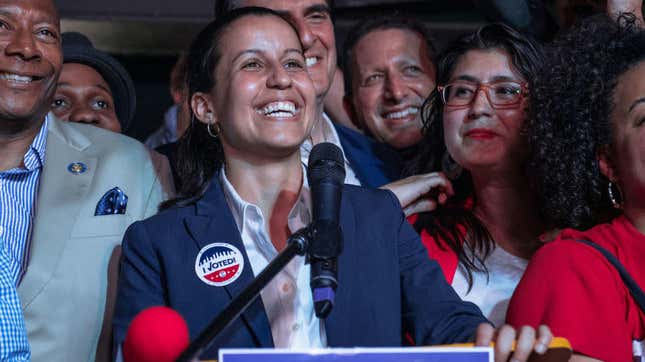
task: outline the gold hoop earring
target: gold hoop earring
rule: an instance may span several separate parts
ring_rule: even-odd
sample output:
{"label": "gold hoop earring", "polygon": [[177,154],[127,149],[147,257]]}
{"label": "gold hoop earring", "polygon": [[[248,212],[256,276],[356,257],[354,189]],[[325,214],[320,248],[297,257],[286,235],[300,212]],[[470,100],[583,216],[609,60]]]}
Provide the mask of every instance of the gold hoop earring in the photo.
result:
{"label": "gold hoop earring", "polygon": [[[220,127],[219,123],[215,122],[211,123],[208,123],[207,126],[207,131],[209,135],[213,138],[218,138],[221,131],[221,127]],[[215,124],[215,128],[216,132],[213,132],[211,128],[211,124]]]}
{"label": "gold hoop earring", "polygon": [[617,184],[615,184],[615,187],[617,192],[620,199],[621,200],[617,200],[616,196],[614,194],[614,183],[610,181],[608,183],[608,195],[613,207],[617,209],[622,209],[622,202],[624,201],[622,192]]}

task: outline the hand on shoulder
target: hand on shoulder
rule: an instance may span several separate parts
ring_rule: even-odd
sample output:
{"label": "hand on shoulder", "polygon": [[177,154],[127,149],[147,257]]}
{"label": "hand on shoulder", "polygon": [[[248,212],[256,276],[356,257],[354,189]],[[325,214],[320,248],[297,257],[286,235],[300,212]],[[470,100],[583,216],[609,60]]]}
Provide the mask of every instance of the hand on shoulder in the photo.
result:
{"label": "hand on shoulder", "polygon": [[431,211],[435,209],[440,205],[445,204],[449,197],[454,196],[454,191],[450,181],[442,172],[434,172],[430,173],[412,176],[387,184],[380,188],[392,191],[399,201],[406,216],[421,212]]}

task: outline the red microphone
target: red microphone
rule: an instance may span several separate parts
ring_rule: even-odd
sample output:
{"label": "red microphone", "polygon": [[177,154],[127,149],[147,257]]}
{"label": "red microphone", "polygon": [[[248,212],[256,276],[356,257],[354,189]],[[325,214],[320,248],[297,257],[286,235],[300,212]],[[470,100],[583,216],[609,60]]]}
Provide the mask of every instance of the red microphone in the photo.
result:
{"label": "red microphone", "polygon": [[160,306],[156,306],[144,310],[137,315],[131,322],[125,337],[122,349],[124,361],[129,362],[173,362],[189,344],[189,334],[187,325],[182,316],[171,308]]}

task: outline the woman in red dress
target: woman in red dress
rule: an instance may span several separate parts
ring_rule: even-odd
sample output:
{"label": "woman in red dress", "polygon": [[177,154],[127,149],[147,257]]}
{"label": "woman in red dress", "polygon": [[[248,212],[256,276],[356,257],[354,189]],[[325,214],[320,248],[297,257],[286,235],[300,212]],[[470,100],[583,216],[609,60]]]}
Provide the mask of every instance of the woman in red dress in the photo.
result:
{"label": "woman in red dress", "polygon": [[541,200],[541,212],[551,228],[564,229],[553,242],[548,243],[534,255],[510,303],[507,319],[512,325],[528,325],[548,324],[556,336],[566,337],[574,348],[574,361],[620,361],[641,360],[642,341],[645,337],[645,313],[638,306],[616,270],[599,251],[579,241],[584,239],[603,247],[617,258],[640,287],[645,288],[645,157],[645,31],[637,27],[634,17],[623,16],[617,24],[606,17],[589,19],[557,40],[549,50],[547,64],[532,88],[531,108],[535,111],[529,128],[529,140],[534,151],[530,164]]}

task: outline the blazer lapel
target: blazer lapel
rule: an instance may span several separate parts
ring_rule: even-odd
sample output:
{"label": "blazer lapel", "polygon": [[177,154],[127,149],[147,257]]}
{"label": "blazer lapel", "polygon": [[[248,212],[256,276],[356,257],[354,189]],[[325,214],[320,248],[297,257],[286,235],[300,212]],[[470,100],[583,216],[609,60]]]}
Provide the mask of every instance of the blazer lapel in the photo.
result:
{"label": "blazer lapel", "polygon": [[[352,330],[349,316],[356,312],[351,309],[357,300],[352,294],[361,292],[342,281],[351,278],[350,273],[356,272],[356,243],[358,239],[355,234],[355,228],[356,222],[352,205],[344,195],[341,199],[340,221],[343,238],[343,250],[338,261],[338,287],[336,293],[334,306],[330,314],[325,321],[325,330],[327,338],[327,343],[329,347],[337,347],[352,346]],[[348,189],[344,186],[343,191]]]}
{"label": "blazer lapel", "polygon": [[[238,229],[224,196],[216,174],[204,196],[196,203],[196,217],[186,218],[186,225],[199,250],[210,244],[218,242],[227,243],[241,251],[244,259],[244,267],[242,273],[236,281],[224,287],[231,300],[241,293],[243,289],[251,283],[254,278],[252,268]],[[269,322],[260,296],[258,296],[242,315],[242,318],[256,339],[259,347],[265,348],[274,346]]]}
{"label": "blazer lapel", "polygon": [[[59,260],[71,233],[84,200],[90,188],[97,163],[97,158],[83,152],[92,142],[73,128],[61,123],[52,117],[49,122],[46,145],[45,162],[40,178],[32,236],[28,269],[18,289],[23,308],[28,309],[29,305],[52,277]],[[75,162],[86,165],[86,170],[81,173],[73,173],[68,170],[68,166]]]}

